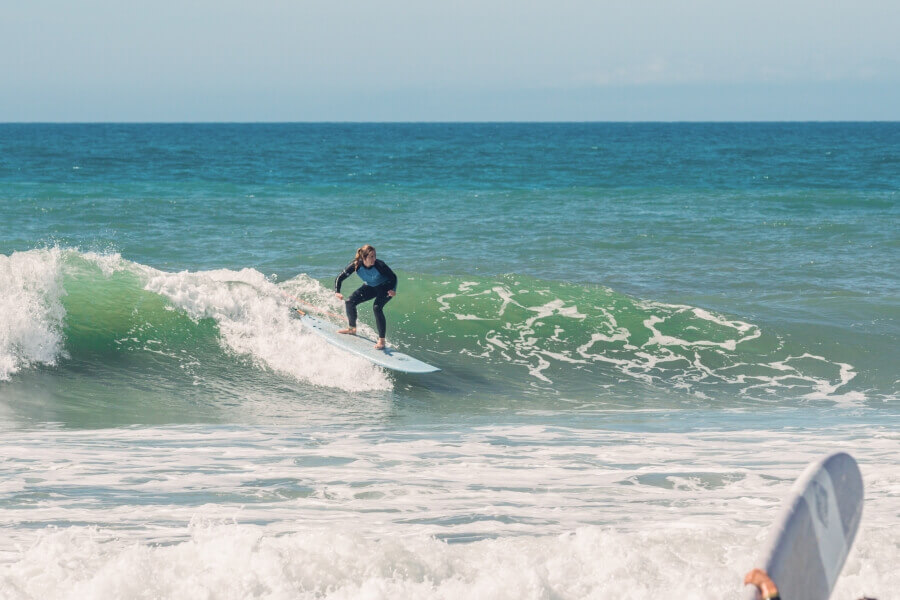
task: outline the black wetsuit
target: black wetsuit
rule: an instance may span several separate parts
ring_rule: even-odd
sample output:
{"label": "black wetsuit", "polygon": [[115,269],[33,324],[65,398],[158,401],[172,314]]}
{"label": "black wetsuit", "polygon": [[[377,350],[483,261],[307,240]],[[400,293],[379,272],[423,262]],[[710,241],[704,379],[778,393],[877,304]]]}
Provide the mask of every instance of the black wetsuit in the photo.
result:
{"label": "black wetsuit", "polygon": [[386,331],[386,322],[382,308],[392,298],[388,295],[388,291],[396,291],[397,278],[393,271],[381,260],[376,259],[373,267],[366,267],[361,262],[358,267],[354,260],[336,277],[334,289],[336,293],[340,293],[341,285],[344,280],[355,272],[365,283],[344,301],[350,328],[356,328],[357,312],[356,306],[360,303],[365,302],[374,298],[373,310],[379,338],[384,338]]}

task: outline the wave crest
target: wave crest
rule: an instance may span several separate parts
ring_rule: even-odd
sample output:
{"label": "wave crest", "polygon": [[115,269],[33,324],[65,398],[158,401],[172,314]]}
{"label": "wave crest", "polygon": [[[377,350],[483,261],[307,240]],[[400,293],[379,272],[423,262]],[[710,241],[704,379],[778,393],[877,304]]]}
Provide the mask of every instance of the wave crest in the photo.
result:
{"label": "wave crest", "polygon": [[62,254],[58,248],[25,252],[14,252],[11,256],[0,255],[0,318],[0,380],[7,380],[19,370],[36,364],[55,365],[59,357],[64,356],[62,328],[66,313],[61,300],[66,293],[63,287],[60,266]]}

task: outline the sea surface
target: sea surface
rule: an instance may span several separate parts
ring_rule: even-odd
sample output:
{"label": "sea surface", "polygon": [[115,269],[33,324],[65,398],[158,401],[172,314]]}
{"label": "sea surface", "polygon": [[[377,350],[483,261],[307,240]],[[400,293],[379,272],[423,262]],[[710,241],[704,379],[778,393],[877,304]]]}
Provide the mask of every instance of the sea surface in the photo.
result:
{"label": "sea surface", "polygon": [[[554,598],[743,598],[742,576],[754,563],[784,497],[806,464],[839,449],[856,456],[865,479],[866,503],[858,536],[832,598],[900,597],[900,123],[436,124],[0,124],[0,598]],[[411,376],[386,371],[326,344],[290,315],[292,305],[336,319],[343,307],[331,291],[334,278],[365,242],[399,275],[398,295],[386,306],[389,344],[441,368],[435,375]],[[363,332],[373,333],[370,303],[360,309]]]}

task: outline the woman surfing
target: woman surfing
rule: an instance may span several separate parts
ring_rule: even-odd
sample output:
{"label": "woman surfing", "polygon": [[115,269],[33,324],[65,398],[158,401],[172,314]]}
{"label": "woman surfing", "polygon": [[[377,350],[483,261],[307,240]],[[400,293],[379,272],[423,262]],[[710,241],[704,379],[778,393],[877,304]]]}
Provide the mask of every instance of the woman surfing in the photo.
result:
{"label": "woman surfing", "polygon": [[[336,295],[339,299],[344,300],[349,327],[339,330],[338,334],[356,334],[357,311],[356,306],[361,303],[374,299],[373,310],[376,322],[378,337],[375,349],[385,349],[386,322],[383,312],[383,307],[396,293],[397,278],[394,272],[382,261],[377,259],[375,248],[367,244],[359,248],[354,259],[336,278],[334,290]],[[363,281],[363,285],[350,295],[346,300],[341,292],[341,283],[355,272]]]}

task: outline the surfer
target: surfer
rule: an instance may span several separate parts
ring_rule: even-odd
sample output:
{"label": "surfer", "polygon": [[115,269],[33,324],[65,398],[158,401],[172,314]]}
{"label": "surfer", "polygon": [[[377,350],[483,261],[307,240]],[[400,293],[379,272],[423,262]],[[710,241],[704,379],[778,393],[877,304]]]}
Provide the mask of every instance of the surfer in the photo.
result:
{"label": "surfer", "polygon": [[[373,309],[378,333],[378,341],[375,346],[375,350],[385,348],[386,321],[383,312],[383,307],[396,293],[397,278],[393,271],[382,261],[376,258],[376,249],[370,245],[366,244],[359,248],[354,259],[336,278],[334,290],[336,295],[339,299],[344,300],[349,327],[339,330],[338,333],[354,335],[356,331],[357,312],[356,305],[374,299]],[[341,283],[355,272],[364,282],[346,301],[341,291]]]}

